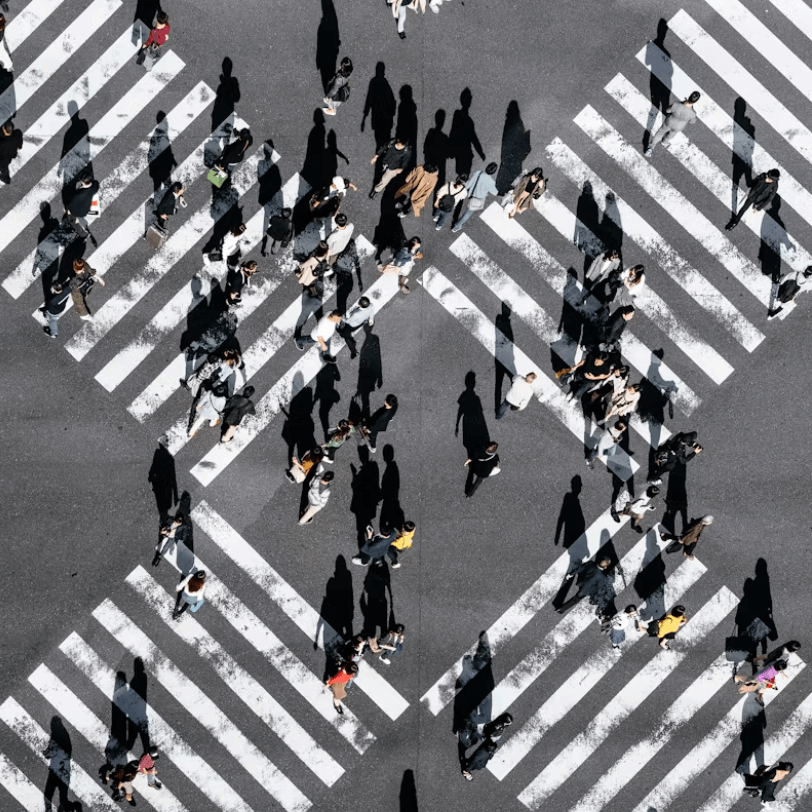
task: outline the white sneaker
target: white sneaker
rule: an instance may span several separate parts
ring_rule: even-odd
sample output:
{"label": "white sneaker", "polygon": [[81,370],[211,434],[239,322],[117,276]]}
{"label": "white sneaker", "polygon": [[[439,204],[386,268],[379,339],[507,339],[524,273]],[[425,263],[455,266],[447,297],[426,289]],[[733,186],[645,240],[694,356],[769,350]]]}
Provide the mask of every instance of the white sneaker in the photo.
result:
{"label": "white sneaker", "polygon": [[403,565],[400,563],[396,563],[391,565],[392,569],[396,569],[401,567]]}
{"label": "white sneaker", "polygon": [[92,320],[92,315],[88,315],[90,314],[86,315],[82,315],[81,314],[80,319],[85,320]]}
{"label": "white sneaker", "polygon": [[439,4],[430,4],[429,7],[435,14],[439,13]]}

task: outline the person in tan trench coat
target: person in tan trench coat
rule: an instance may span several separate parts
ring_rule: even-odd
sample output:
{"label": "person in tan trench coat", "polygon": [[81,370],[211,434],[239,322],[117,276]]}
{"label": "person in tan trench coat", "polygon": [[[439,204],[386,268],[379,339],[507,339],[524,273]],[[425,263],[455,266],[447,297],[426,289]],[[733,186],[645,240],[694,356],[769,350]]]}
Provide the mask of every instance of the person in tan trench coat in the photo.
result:
{"label": "person in tan trench coat", "polygon": [[[438,178],[438,167],[428,164],[414,167],[408,175],[404,184],[396,193],[396,199],[411,193],[411,207],[415,216],[419,217],[426,204],[431,201]],[[405,217],[405,211],[398,216]]]}

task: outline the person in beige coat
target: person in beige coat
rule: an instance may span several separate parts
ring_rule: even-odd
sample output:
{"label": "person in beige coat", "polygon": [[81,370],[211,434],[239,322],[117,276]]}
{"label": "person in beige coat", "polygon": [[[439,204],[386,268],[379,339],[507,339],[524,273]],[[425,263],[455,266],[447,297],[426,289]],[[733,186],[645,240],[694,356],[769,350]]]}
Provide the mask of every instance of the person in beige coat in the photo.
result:
{"label": "person in beige coat", "polygon": [[[404,184],[396,193],[396,198],[411,194],[410,202],[414,215],[418,218],[426,204],[431,201],[438,178],[438,167],[428,164],[415,167],[408,175]],[[400,212],[399,217],[405,217],[407,212]]]}

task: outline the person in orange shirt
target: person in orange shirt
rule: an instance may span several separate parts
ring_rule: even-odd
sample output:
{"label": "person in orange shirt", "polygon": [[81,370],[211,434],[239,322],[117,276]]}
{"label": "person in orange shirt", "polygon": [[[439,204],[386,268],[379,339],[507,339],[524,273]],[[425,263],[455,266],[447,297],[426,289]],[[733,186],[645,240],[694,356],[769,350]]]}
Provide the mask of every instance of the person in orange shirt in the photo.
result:
{"label": "person in orange shirt", "polygon": [[340,715],[343,714],[342,702],[346,697],[346,687],[356,675],[358,671],[358,665],[353,662],[344,662],[336,673],[325,682],[324,687],[330,690],[333,696],[333,703],[336,710]]}

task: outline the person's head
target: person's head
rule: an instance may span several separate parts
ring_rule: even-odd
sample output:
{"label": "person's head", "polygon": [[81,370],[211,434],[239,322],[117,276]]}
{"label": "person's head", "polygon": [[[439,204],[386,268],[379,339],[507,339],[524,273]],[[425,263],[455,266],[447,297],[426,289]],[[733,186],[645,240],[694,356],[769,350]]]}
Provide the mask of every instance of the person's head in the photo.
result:
{"label": "person's head", "polygon": [[689,105],[693,105],[697,103],[701,96],[700,92],[694,91],[688,96],[687,102]]}
{"label": "person's head", "polygon": [[598,565],[600,569],[604,570],[608,568],[611,564],[611,559],[607,557],[604,557],[599,560]]}
{"label": "person's head", "polygon": [[248,385],[244,387],[242,394],[243,397],[250,399],[254,395],[256,390],[253,386]]}
{"label": "person's head", "polygon": [[177,196],[183,193],[184,189],[182,182],[174,182],[170,187],[169,191]]}
{"label": "person's head", "polygon": [[247,141],[251,138],[251,134],[249,128],[244,128],[239,131],[239,138],[243,141]]}
{"label": "person's head", "polygon": [[164,25],[169,22],[169,18],[166,12],[161,11],[157,15],[157,23],[160,25]]}
{"label": "person's head", "polygon": [[767,177],[772,181],[778,181],[780,177],[780,171],[776,168],[772,168],[767,173]]}
{"label": "person's head", "polygon": [[350,674],[354,676],[358,673],[359,668],[356,662],[345,662],[343,665],[343,669],[345,673]]}
{"label": "person's head", "polygon": [[800,642],[792,640],[786,643],[785,647],[788,652],[794,652],[798,651],[801,647]]}
{"label": "person's head", "polygon": [[398,400],[395,394],[388,394],[385,399],[384,403],[385,407],[389,409],[396,408],[398,404]]}
{"label": "person's head", "polygon": [[198,570],[193,574],[188,583],[188,587],[193,591],[199,590],[205,582],[206,578],[206,573],[202,570]]}
{"label": "person's head", "polygon": [[654,485],[650,485],[646,491],[646,495],[651,498],[656,497],[660,492],[659,486]]}
{"label": "person's head", "polygon": [[84,259],[79,258],[73,260],[72,265],[73,269],[76,274],[79,274],[87,270],[90,271],[90,266],[86,263]]}
{"label": "person's head", "polygon": [[13,132],[13,124],[10,120],[2,125],[2,133],[6,136],[11,136]]}
{"label": "person's head", "polygon": [[362,296],[358,302],[358,306],[363,309],[370,307],[371,303],[370,299],[366,296]]}
{"label": "person's head", "polygon": [[619,258],[619,254],[617,248],[611,248],[605,252],[604,257],[605,260],[612,261]]}
{"label": "person's head", "polygon": [[429,174],[434,174],[438,173],[438,168],[435,164],[425,163],[424,168],[425,172]]}
{"label": "person's head", "polygon": [[627,425],[626,421],[621,419],[614,424],[614,428],[618,431],[622,432],[627,429]]}
{"label": "person's head", "polygon": [[180,511],[178,511],[172,521],[172,523],[175,527],[182,525],[185,520],[185,515]]}
{"label": "person's head", "polygon": [[624,609],[624,613],[628,615],[633,613],[637,611],[637,609],[636,605],[632,604],[630,604]]}
{"label": "person's head", "polygon": [[317,464],[324,456],[324,449],[320,446],[316,446],[309,452],[308,452],[311,459]]}
{"label": "person's head", "polygon": [[243,262],[241,266],[243,271],[249,276],[255,274],[257,271],[258,266],[256,260],[249,260],[244,262]]}
{"label": "person's head", "polygon": [[343,75],[347,77],[352,73],[353,69],[353,63],[348,57],[344,57],[341,62],[340,66],[340,70]]}
{"label": "person's head", "polygon": [[366,639],[363,635],[357,634],[351,638],[350,645],[357,650],[361,648],[364,644]]}
{"label": "person's head", "polygon": [[619,309],[623,319],[626,321],[628,321],[632,319],[634,315],[634,306],[628,305]]}
{"label": "person's head", "polygon": [[334,471],[327,471],[322,475],[321,481],[323,484],[327,484],[333,480],[334,476]]}
{"label": "person's head", "polygon": [[485,451],[489,454],[495,454],[498,448],[498,442],[491,442],[486,446]]}
{"label": "person's head", "polygon": [[675,617],[679,618],[680,617],[684,617],[686,613],[685,607],[681,605],[677,605],[671,610],[670,614]]}
{"label": "person's head", "polygon": [[788,772],[792,772],[794,768],[793,763],[786,761],[778,762],[776,766],[777,770]]}
{"label": "person's head", "polygon": [[322,240],[317,245],[314,251],[314,256],[319,259],[327,256],[329,248],[327,242]]}
{"label": "person's head", "polygon": [[404,149],[408,146],[408,141],[402,137],[398,136],[395,141],[395,148],[400,151]]}
{"label": "person's head", "polygon": [[636,282],[640,280],[644,274],[644,265],[639,264],[632,267],[629,272],[629,277],[632,282]]}
{"label": "person's head", "polygon": [[223,356],[224,362],[231,367],[235,367],[239,365],[241,361],[241,357],[239,352],[235,349],[228,349],[224,351]]}
{"label": "person's head", "polygon": [[596,365],[602,365],[606,364],[609,358],[608,353],[602,351],[597,353],[596,353],[593,360]]}
{"label": "person's head", "polygon": [[533,383],[536,379],[538,375],[534,372],[530,372],[525,376],[525,380],[529,383]]}
{"label": "person's head", "polygon": [[784,659],[780,659],[773,663],[773,668],[777,671],[784,671],[788,666],[788,662]]}
{"label": "person's head", "polygon": [[457,175],[455,182],[455,186],[463,186],[468,180],[470,176],[466,173],[462,173]]}
{"label": "person's head", "polygon": [[422,242],[419,237],[415,236],[409,240],[407,244],[408,250],[412,253],[416,253],[421,248]]}
{"label": "person's head", "polygon": [[246,231],[247,227],[245,223],[240,223],[232,229],[231,234],[236,237],[240,236]]}
{"label": "person's head", "polygon": [[328,316],[329,321],[337,323],[341,321],[342,315],[339,310],[333,310]]}
{"label": "person's head", "polygon": [[634,393],[640,392],[642,389],[642,383],[635,383],[631,384],[627,387],[627,391]]}
{"label": "person's head", "polygon": [[[149,756],[154,760],[156,760],[159,758],[160,754],[159,748],[153,745],[148,751]],[[205,572],[204,575],[205,578]]]}
{"label": "person's head", "polygon": [[707,515],[703,517],[702,516],[701,523],[704,525],[711,525],[714,521],[714,517],[711,515]]}
{"label": "person's head", "polygon": [[77,180],[77,188],[87,188],[91,186],[93,181],[93,176],[91,171],[85,170],[79,176]]}
{"label": "person's head", "polygon": [[292,215],[292,209],[287,207],[281,210],[281,216],[286,219],[290,219]]}
{"label": "person's head", "polygon": [[404,624],[396,624],[392,627],[391,631],[396,634],[400,635],[404,634],[405,630]]}
{"label": "person's head", "polygon": [[347,215],[343,213],[339,213],[335,218],[335,223],[337,227],[343,229],[347,227],[348,221]]}
{"label": "person's head", "polygon": [[51,289],[52,293],[57,294],[61,293],[63,290],[63,285],[57,282],[52,285]]}
{"label": "person's head", "polygon": [[490,162],[486,167],[485,172],[488,175],[493,175],[497,172],[498,164],[494,162]]}
{"label": "person's head", "polygon": [[531,175],[532,179],[537,180],[543,178],[543,171],[541,167],[537,167],[532,170]]}
{"label": "person's head", "polygon": [[403,524],[402,531],[406,533],[410,533],[414,531],[416,527],[415,523],[412,521],[407,521]]}

